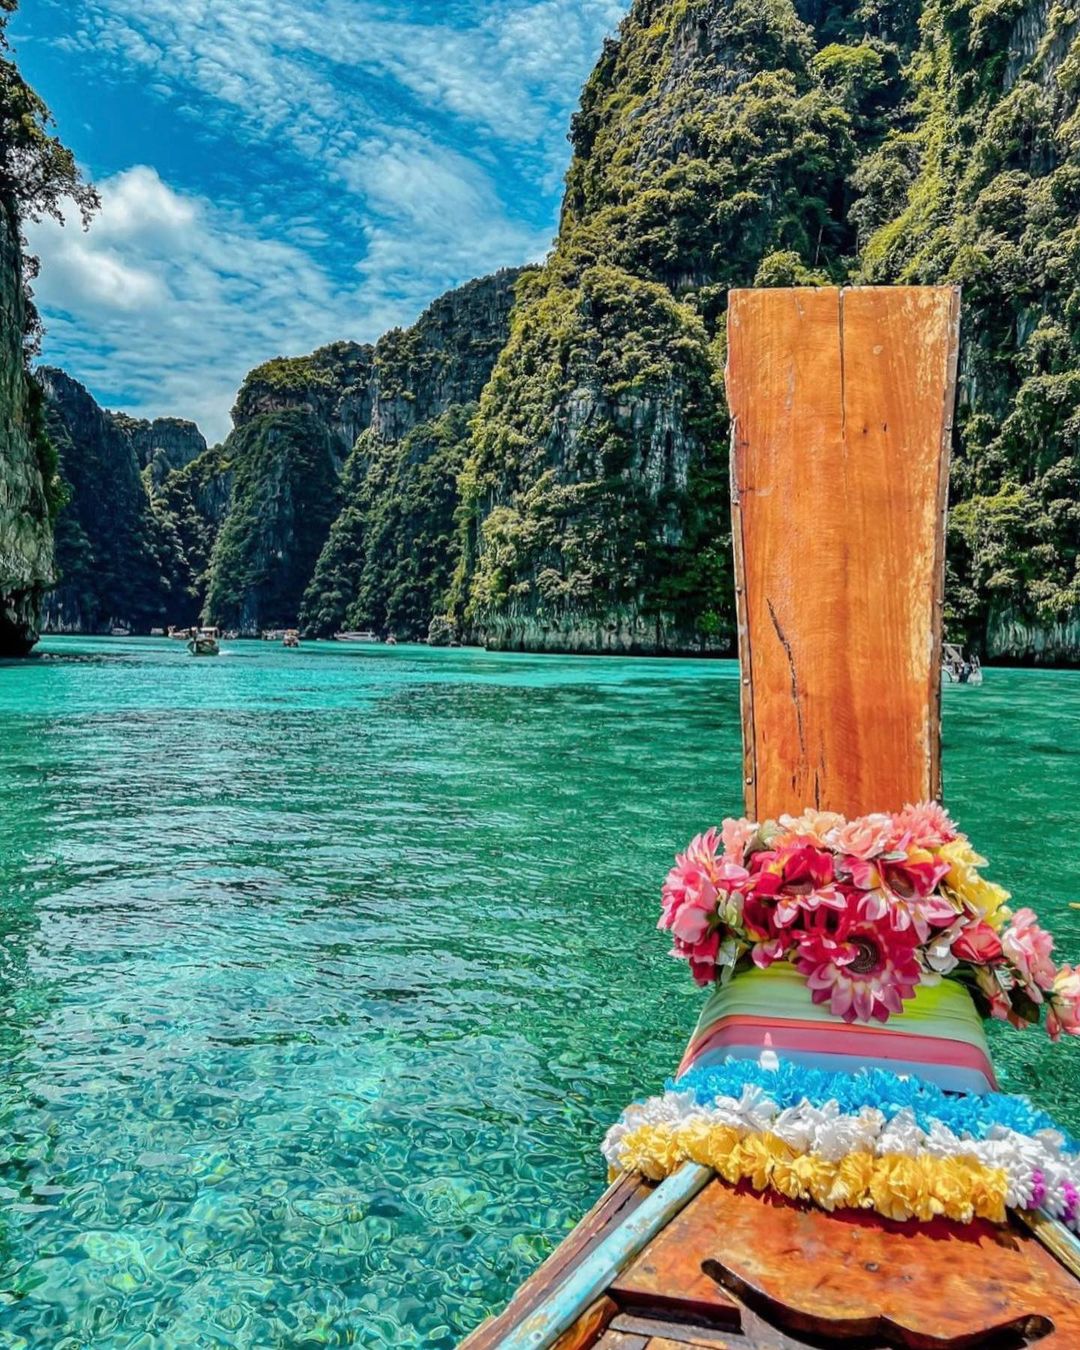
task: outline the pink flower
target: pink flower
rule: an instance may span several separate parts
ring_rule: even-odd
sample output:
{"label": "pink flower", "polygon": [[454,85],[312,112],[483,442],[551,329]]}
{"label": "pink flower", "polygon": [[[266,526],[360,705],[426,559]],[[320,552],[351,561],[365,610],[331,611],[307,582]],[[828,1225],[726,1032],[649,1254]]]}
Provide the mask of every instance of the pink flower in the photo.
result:
{"label": "pink flower", "polygon": [[905,839],[916,847],[936,849],[958,837],[959,831],[945,809],[938,802],[928,801],[915,804],[907,804],[893,818],[895,829],[894,839]]}
{"label": "pink flower", "polygon": [[988,965],[1000,961],[1003,956],[1002,943],[993,929],[984,920],[975,920],[965,926],[952,945],[952,953],[957,959],[976,965]]}
{"label": "pink flower", "polygon": [[693,946],[687,954],[692,975],[696,983],[701,986],[707,986],[715,979],[717,957],[719,953],[720,941],[719,933],[714,931]]}
{"label": "pink flower", "polygon": [[793,940],[792,934],[782,934],[777,923],[776,908],[768,895],[762,896],[755,891],[746,896],[743,908],[743,929],[751,944],[751,957],[755,964],[764,969],[774,962],[783,959]]}
{"label": "pink flower", "polygon": [[832,910],[821,915],[819,921],[801,935],[795,963],[806,978],[814,1003],[828,1003],[832,1013],[847,1022],[876,1020],[886,1022],[890,1014],[901,1012],[903,1000],[912,998],[921,976],[916,958],[917,938],[913,928],[898,932],[886,925],[860,920],[854,903],[839,918]]}
{"label": "pink flower", "polygon": [[1058,972],[1049,993],[1049,1009],[1047,1015],[1047,1031],[1053,1041],[1057,1041],[1062,1033],[1080,1037],[1080,971],[1064,964]]}
{"label": "pink flower", "polygon": [[717,854],[719,836],[714,828],[692,840],[685,853],[679,855],[662,888],[662,911],[657,928],[671,931],[678,943],[684,944],[688,951],[678,953],[690,959],[689,950],[698,948],[715,927],[721,901],[726,899],[729,893],[747,884],[750,876],[746,869]]}
{"label": "pink flower", "polygon": [[741,865],[744,861],[746,847],[759,828],[757,823],[744,818],[727,818],[722,822],[721,837],[725,857]]}
{"label": "pink flower", "polygon": [[1032,910],[1026,907],[1015,912],[1009,926],[1001,936],[1004,954],[1019,975],[1034,1002],[1042,1002],[1041,990],[1050,990],[1058,973],[1051,957],[1054,944],[1052,936],[1040,927]]}
{"label": "pink flower", "polygon": [[670,931],[683,942],[692,945],[700,941],[707,929],[710,916],[715,913],[718,894],[717,888],[703,870],[688,860],[684,859],[670,872],[664,885],[662,899],[662,913],[657,926]]}
{"label": "pink flower", "polygon": [[893,839],[894,829],[892,816],[878,813],[858,818],[839,826],[829,833],[828,842],[835,851],[858,859],[867,860],[886,851]]}

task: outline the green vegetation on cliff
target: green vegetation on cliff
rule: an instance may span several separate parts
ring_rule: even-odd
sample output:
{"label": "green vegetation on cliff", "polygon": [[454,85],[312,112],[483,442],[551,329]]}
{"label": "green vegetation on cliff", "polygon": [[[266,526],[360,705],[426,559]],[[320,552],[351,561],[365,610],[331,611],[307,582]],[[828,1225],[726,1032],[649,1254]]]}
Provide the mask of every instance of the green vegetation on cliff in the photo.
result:
{"label": "green vegetation on cliff", "polygon": [[382,442],[369,430],[359,438],[343,477],[344,508],[334,524],[305,597],[302,619],[306,632],[325,636],[341,628],[375,629],[413,640],[426,638],[433,613],[442,605],[451,580],[457,549],[455,515],[458,503],[457,484],[468,448],[470,420],[476,409],[476,404],[454,404],[445,413],[409,431],[400,442]]}
{"label": "green vegetation on cliff", "polygon": [[468,449],[476,402],[506,341],[519,271],[505,271],[470,283],[437,299],[410,329],[394,329],[376,343],[371,366],[369,427],[360,435],[345,466],[342,482],[342,511],[334,525],[305,595],[300,621],[308,634],[327,635],[342,627],[371,628],[410,638],[425,637],[433,614],[443,607],[460,548],[457,526],[458,483]]}
{"label": "green vegetation on cliff", "polygon": [[310,413],[295,409],[259,414],[231,433],[221,451],[230,463],[234,477],[230,510],[215,542],[209,577],[205,612],[207,622],[253,635],[263,628],[293,625],[299,610],[300,600],[338,508],[338,481],[333,440],[325,425]]}
{"label": "green vegetation on cliff", "polygon": [[22,223],[49,214],[60,218],[63,200],[73,200],[86,218],[98,202],[94,191],[82,182],[72,155],[51,132],[52,119],[44,103],[22,77],[11,56],[7,26],[18,0],[0,0],[0,656],[28,652],[37,637],[40,602],[54,571],[52,528],[63,499],[55,450],[46,432],[42,393],[29,371],[28,359],[36,350],[40,328],[27,283],[36,275],[36,260],[23,254]]}
{"label": "green vegetation on cliff", "polygon": [[493,645],[634,650],[693,650],[728,646],[732,630],[726,511],[727,418],[721,383],[726,293],[730,286],[890,281],[961,282],[965,288],[957,449],[950,523],[949,625],[977,647],[1020,656],[1015,636],[1026,628],[1067,630],[1080,602],[1077,562],[1080,522],[1080,57],[1077,12],[1060,4],[887,0],[794,4],[787,0],[637,0],[586,86],[572,129],[573,153],[558,244],[543,270],[524,290],[507,347],[483,396],[462,488],[462,558],[453,595],[458,620]]}
{"label": "green vegetation on cliff", "polygon": [[[923,42],[911,65],[907,120],[860,166],[858,219],[875,227],[863,241],[858,276],[868,282],[953,282],[963,285],[964,315],[949,551],[948,623],[993,655],[1029,658],[1040,654],[1039,631],[1067,626],[1080,610],[1080,11],[1058,3],[967,4],[956,0],[927,0],[922,17]],[[1080,661],[1080,649],[1056,653]]]}
{"label": "green vegetation on cliff", "polygon": [[884,86],[901,61],[896,44],[871,44],[861,24],[830,11],[830,36],[853,32],[854,45],[817,51],[814,34],[787,0],[681,0],[675,3],[638,0],[585,88],[572,131],[573,150],[558,246],[521,298],[509,343],[481,400],[474,445],[463,481],[463,559],[453,600],[464,624],[492,645],[624,651],[731,650],[733,630],[726,467],[728,428],[722,388],[723,310],[731,285],[811,283],[844,277],[854,237],[848,214],[857,136],[873,139],[889,99]]}

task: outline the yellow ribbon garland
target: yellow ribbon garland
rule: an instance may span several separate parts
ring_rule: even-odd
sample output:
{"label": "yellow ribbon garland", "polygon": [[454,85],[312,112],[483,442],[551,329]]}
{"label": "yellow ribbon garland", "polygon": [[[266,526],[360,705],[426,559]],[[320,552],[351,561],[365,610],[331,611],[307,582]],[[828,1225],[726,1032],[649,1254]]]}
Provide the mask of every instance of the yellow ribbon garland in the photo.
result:
{"label": "yellow ribbon garland", "polygon": [[732,1127],[694,1120],[678,1125],[643,1125],[627,1134],[620,1142],[621,1169],[660,1181],[688,1160],[711,1168],[732,1185],[745,1180],[757,1191],[772,1189],[789,1198],[810,1201],[829,1211],[840,1208],[869,1208],[889,1219],[928,1221],[939,1215],[965,1223],[977,1217],[1001,1223],[1006,1220],[1006,1172],[985,1166],[972,1156],[947,1158],[854,1152],[837,1161],[798,1151],[770,1131],[742,1135]]}

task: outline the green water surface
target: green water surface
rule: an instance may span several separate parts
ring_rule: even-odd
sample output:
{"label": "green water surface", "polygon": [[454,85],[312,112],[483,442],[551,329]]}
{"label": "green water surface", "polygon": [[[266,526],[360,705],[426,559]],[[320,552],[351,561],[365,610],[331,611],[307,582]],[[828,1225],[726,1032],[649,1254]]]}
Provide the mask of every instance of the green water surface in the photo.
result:
{"label": "green water surface", "polygon": [[[308,644],[296,653],[256,642],[228,644],[221,658],[197,660],[168,640],[48,640],[34,659],[0,668],[0,1347],[427,1347],[448,1350],[532,1269],[603,1187],[598,1139],[627,1099],[658,1087],[677,1061],[701,998],[654,928],[659,886],[676,846],[740,805],[738,687],[733,663],[564,658]],[[984,688],[945,691],[947,801],[995,865],[989,872],[1042,912],[1070,960],[1080,956],[1080,881],[1074,863],[1080,780],[1080,674],[989,671]],[[993,1027],[994,1050],[1005,1079],[1080,1129],[1079,1048]]]}

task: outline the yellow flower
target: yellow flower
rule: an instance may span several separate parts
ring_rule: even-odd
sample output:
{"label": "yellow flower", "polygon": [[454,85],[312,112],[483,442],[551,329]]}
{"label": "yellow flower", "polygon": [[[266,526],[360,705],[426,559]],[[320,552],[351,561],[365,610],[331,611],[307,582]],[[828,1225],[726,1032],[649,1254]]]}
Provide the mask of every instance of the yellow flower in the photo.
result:
{"label": "yellow flower", "polygon": [[814,1155],[805,1155],[795,1160],[794,1169],[806,1193],[815,1203],[828,1210],[837,1207],[834,1198],[838,1168],[838,1164]]}
{"label": "yellow flower", "polygon": [[981,1168],[973,1174],[972,1199],[975,1215],[996,1223],[1004,1223],[1006,1219],[1007,1178],[1004,1169]]}
{"label": "yellow flower", "polygon": [[903,1220],[913,1217],[928,1221],[934,1215],[926,1171],[919,1160],[902,1155],[888,1155],[878,1159],[869,1190],[874,1209],[890,1219]]}
{"label": "yellow flower", "polygon": [[986,860],[974,852],[968,840],[961,836],[938,849],[939,858],[951,864],[942,884],[956,896],[976,910],[995,930],[1003,927],[1009,916],[1006,907],[1011,895],[1004,888],[981,877],[976,869],[978,865],[986,865]]}
{"label": "yellow flower", "polygon": [[842,1159],[836,1167],[826,1208],[867,1208],[870,1203],[869,1191],[875,1170],[877,1159],[872,1153],[863,1151],[849,1154]]}
{"label": "yellow flower", "polygon": [[976,1183],[975,1172],[984,1170],[976,1159],[954,1158],[938,1158],[933,1178],[934,1194],[942,1213],[950,1219],[965,1223],[970,1222],[974,1215],[973,1191]]}
{"label": "yellow flower", "polygon": [[709,1134],[701,1161],[722,1175],[724,1167],[728,1164],[739,1143],[740,1136],[738,1130],[731,1126],[715,1125],[710,1128]]}
{"label": "yellow flower", "polygon": [[747,1135],[733,1152],[732,1161],[737,1164],[740,1176],[748,1181],[755,1190],[762,1191],[769,1187],[773,1167],[777,1161],[789,1161],[793,1155],[790,1146],[776,1136],[769,1133]]}
{"label": "yellow flower", "polygon": [[938,850],[938,856],[956,866],[972,868],[987,865],[987,860],[976,853],[965,835],[959,835],[954,839],[942,845]]}
{"label": "yellow flower", "polygon": [[790,1160],[778,1160],[774,1162],[771,1177],[771,1187],[791,1200],[809,1199],[809,1195],[800,1176],[799,1165],[807,1155],[801,1155]]}
{"label": "yellow flower", "polygon": [[674,1172],[684,1159],[675,1133],[667,1126],[642,1125],[625,1136],[621,1146],[621,1163],[624,1171],[637,1173],[649,1179],[659,1181]]}

